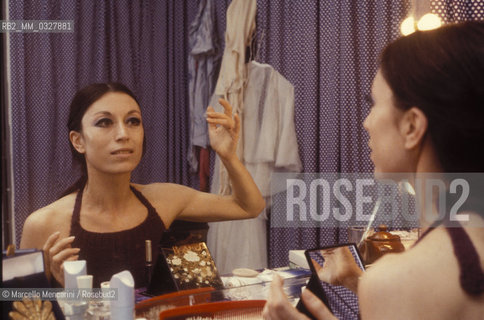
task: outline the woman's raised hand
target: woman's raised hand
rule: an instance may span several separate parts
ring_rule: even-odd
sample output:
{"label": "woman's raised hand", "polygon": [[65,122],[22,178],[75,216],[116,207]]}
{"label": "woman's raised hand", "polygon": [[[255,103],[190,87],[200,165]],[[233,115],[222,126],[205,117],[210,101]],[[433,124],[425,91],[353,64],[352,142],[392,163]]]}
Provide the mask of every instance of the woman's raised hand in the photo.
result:
{"label": "woman's raised hand", "polygon": [[219,103],[224,107],[224,113],[215,112],[213,108],[209,106],[206,113],[207,119],[209,126],[209,135],[211,146],[222,159],[229,159],[236,155],[236,151],[240,128],[240,117],[236,114],[232,117],[232,107],[228,101],[223,99],[219,99]]}
{"label": "woman's raised hand", "polygon": [[43,248],[46,271],[49,280],[53,277],[57,282],[64,286],[64,280],[63,265],[64,261],[72,261],[77,260],[79,256],[78,254],[80,250],[79,248],[72,248],[71,245],[74,240],[74,236],[64,238],[60,238],[60,232],[56,232],[51,234],[44,244]]}

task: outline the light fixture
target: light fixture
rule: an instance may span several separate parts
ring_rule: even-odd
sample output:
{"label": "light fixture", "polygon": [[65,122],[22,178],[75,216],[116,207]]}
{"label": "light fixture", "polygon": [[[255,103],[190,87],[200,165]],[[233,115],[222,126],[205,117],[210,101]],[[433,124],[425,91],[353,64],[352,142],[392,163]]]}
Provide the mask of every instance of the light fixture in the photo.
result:
{"label": "light fixture", "polygon": [[415,25],[416,26],[415,20],[413,16],[409,16],[403,21],[400,28],[401,32],[404,36],[406,36],[416,31]]}
{"label": "light fixture", "polygon": [[423,15],[418,22],[417,25],[418,30],[430,30],[435,29],[441,26],[442,22],[440,18],[436,15],[431,13],[426,13],[428,14]]}
{"label": "light fixture", "polygon": [[437,15],[430,13],[430,0],[410,0],[410,6],[409,15],[402,23],[400,28],[401,32],[405,36],[414,32],[417,30],[429,30],[437,28],[442,25],[442,21]]}

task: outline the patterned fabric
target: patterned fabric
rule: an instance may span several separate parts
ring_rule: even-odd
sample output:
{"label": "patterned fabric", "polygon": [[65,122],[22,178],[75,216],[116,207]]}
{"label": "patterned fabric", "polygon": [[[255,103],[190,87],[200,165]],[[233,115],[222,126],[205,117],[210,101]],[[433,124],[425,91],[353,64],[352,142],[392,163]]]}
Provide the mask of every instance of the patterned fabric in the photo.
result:
{"label": "patterned fabric", "polygon": [[188,154],[188,160],[190,164],[192,172],[198,172],[198,167],[197,153],[194,146],[206,148],[209,144],[208,129],[205,114],[208,105],[216,83],[221,55],[221,51],[218,46],[218,36],[215,29],[215,12],[212,0],[202,0],[200,3],[199,11],[190,27],[189,34],[189,39],[190,53],[188,57],[189,94],[190,116],[190,146]]}
{"label": "patterned fabric", "polygon": [[[358,1],[344,0],[329,4],[321,1],[302,0],[297,2],[287,1],[258,1],[258,9],[256,39],[259,49],[255,54],[257,60],[272,65],[295,86],[295,119],[301,157],[305,172],[373,172],[373,167],[369,155],[366,132],[362,129],[362,123],[369,110],[369,105],[365,100],[377,67],[377,56],[385,45],[400,35],[399,30],[401,21],[408,15],[408,2],[396,0],[384,1]],[[347,241],[346,229],[318,228],[294,229],[270,228],[269,263],[271,267],[288,265],[288,250],[328,245]],[[462,0],[431,0],[431,9],[447,22],[484,19],[484,3],[480,1]],[[398,219],[393,227],[398,227]]]}
{"label": "patterned fabric", "polygon": [[437,14],[442,19],[444,23],[459,22],[473,20],[484,20],[484,2],[480,1],[466,0],[431,0],[430,5],[432,13]]}
{"label": "patterned fabric", "polygon": [[330,306],[333,313],[338,319],[343,320],[355,320],[359,319],[359,314],[358,299],[357,295],[349,290],[342,286],[333,286],[328,284],[324,282],[321,282],[323,288],[328,297],[328,299],[330,302]]}

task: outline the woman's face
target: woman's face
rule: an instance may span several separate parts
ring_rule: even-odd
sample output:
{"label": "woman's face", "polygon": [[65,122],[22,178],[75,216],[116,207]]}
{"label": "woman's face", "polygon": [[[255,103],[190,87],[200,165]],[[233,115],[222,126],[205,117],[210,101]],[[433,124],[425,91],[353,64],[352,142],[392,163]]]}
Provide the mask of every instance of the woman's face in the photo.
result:
{"label": "woman's face", "polygon": [[77,150],[85,156],[88,173],[94,170],[107,173],[124,173],[131,172],[138,164],[142,156],[143,143],[144,133],[140,109],[135,100],[127,94],[119,92],[108,92],[90,106],[85,113],[82,119],[82,130],[78,135],[78,139],[72,141]]}
{"label": "woman's face", "polygon": [[404,111],[397,108],[394,104],[392,91],[379,70],[373,82],[371,93],[373,104],[369,114],[363,124],[365,129],[369,135],[369,146],[371,150],[371,159],[375,167],[375,173],[396,172],[407,172],[411,170],[407,152],[404,147],[404,141],[400,124]]}

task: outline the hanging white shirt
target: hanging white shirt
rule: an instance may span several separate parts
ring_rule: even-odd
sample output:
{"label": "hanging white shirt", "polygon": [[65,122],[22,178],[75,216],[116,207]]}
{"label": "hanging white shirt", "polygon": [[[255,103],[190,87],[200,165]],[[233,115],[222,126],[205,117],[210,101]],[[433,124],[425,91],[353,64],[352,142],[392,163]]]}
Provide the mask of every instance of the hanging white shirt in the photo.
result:
{"label": "hanging white shirt", "polygon": [[[303,168],[300,160],[294,122],[294,86],[271,66],[252,61],[246,65],[248,81],[244,93],[243,101],[244,109],[242,123],[245,146],[242,160],[269,205],[271,195],[283,190],[276,187],[271,190],[271,173],[276,172],[300,172]],[[231,272],[234,268],[243,267],[258,269],[267,268],[267,218],[264,211],[258,218],[239,221],[233,221],[210,223],[208,235],[208,246],[219,270],[222,274]],[[218,175],[220,162],[217,158],[212,179],[212,192],[218,192]],[[214,102],[216,110],[221,111],[222,107]]]}

